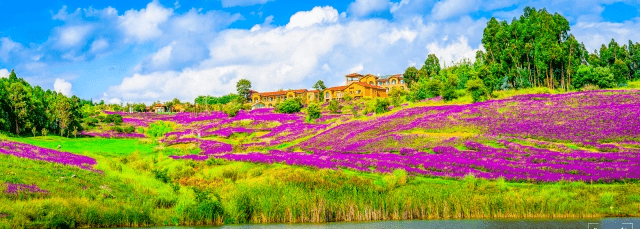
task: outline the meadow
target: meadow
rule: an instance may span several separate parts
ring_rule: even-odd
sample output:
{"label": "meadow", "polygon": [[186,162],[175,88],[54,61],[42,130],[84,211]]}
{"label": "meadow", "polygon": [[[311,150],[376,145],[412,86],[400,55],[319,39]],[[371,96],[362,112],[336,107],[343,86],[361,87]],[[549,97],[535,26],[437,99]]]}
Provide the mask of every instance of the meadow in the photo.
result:
{"label": "meadow", "polygon": [[[49,136],[23,137],[4,134],[0,139],[0,228],[43,227],[97,227],[175,225],[202,225],[246,223],[361,221],[366,220],[500,218],[563,218],[640,217],[640,92],[630,89],[563,93],[548,91],[497,92],[495,100],[471,104],[467,96],[450,102],[434,99],[405,104],[382,114],[362,115],[324,113],[321,119],[309,122],[303,113],[278,114],[269,109],[242,111],[232,119],[222,112],[159,114],[112,112],[123,116],[123,125],[135,126],[137,133],[111,134],[106,126],[99,126],[76,138]],[[350,105],[358,106],[360,101],[350,101]]]}

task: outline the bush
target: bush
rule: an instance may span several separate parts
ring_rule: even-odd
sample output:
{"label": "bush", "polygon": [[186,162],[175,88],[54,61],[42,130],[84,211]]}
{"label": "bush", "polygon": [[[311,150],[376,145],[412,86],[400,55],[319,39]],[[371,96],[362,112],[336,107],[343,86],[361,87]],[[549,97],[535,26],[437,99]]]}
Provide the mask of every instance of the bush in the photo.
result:
{"label": "bush", "polygon": [[429,98],[433,98],[434,97],[439,96],[443,86],[442,85],[441,81],[440,81],[436,79],[432,78],[426,83],[427,95]]}
{"label": "bush", "polygon": [[446,82],[442,90],[442,97],[444,101],[450,101],[457,98],[457,95],[456,90],[458,87],[458,80],[457,75],[453,74],[449,74],[447,78]]}
{"label": "bush", "polygon": [[472,97],[474,103],[483,101],[486,97],[487,92],[484,86],[484,84],[482,80],[476,77],[477,78],[467,81],[466,85],[466,89],[467,91]]}
{"label": "bush", "polygon": [[283,113],[288,113],[288,114],[300,112],[302,108],[302,104],[299,99],[294,98],[290,98],[285,100],[276,107],[276,112]]}
{"label": "bush", "polygon": [[110,114],[105,117],[104,121],[108,123],[114,123],[116,125],[120,125],[123,121],[123,119],[121,115],[117,114]]}
{"label": "bush", "polygon": [[320,106],[316,103],[310,103],[307,109],[307,116],[309,120],[314,119],[320,118],[321,116],[321,111]]}
{"label": "bush", "polygon": [[90,126],[94,126],[100,121],[96,118],[92,117],[86,117],[88,118],[84,118],[83,122],[87,125]]}
{"label": "bush", "polygon": [[157,122],[150,124],[148,129],[147,131],[147,135],[151,137],[161,137],[172,130],[173,129],[168,122],[158,121]]}
{"label": "bush", "polygon": [[384,99],[377,98],[375,104],[375,113],[378,114],[384,113],[388,111],[388,108],[390,104],[388,99],[384,98]]}
{"label": "bush", "polygon": [[337,100],[331,100],[327,108],[333,113],[341,113],[342,106],[340,104]]}
{"label": "bush", "polygon": [[581,65],[577,71],[572,82],[572,86],[577,89],[577,88],[581,88],[587,85],[592,85],[597,86],[600,88],[613,88],[616,84],[613,73],[611,73],[609,67],[597,67],[593,68],[592,66]]}
{"label": "bush", "polygon": [[392,100],[391,103],[396,107],[400,107],[401,105],[404,101],[403,97],[406,93],[403,88],[397,87],[393,87],[395,88],[392,88],[390,93],[389,94]]}
{"label": "bush", "polygon": [[133,133],[135,131],[135,127],[131,126],[126,126],[128,127],[123,128],[123,131],[126,133]]}
{"label": "bush", "polygon": [[237,103],[233,102],[226,104],[223,108],[223,112],[229,116],[230,117],[235,117],[241,108],[241,105]]}

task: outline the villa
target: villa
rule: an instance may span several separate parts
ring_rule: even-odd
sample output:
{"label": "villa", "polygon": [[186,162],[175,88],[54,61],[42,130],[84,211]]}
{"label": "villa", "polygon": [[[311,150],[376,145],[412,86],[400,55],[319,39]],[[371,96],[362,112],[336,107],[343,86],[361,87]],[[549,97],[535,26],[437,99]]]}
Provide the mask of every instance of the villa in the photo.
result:
{"label": "villa", "polygon": [[[324,96],[324,101],[337,100],[343,100],[347,95],[353,98],[369,98],[369,99],[381,97],[382,98],[387,97],[389,92],[394,88],[398,87],[403,90],[409,90],[403,79],[402,74],[379,76],[368,74],[364,75],[356,73],[346,75],[346,85],[327,88],[321,92]],[[282,90],[271,92],[263,92],[251,91],[251,103],[253,108],[275,107],[276,104],[288,98],[294,98],[298,97],[302,98],[302,103],[306,104],[319,99],[319,91],[315,90],[300,89],[296,90]]]}

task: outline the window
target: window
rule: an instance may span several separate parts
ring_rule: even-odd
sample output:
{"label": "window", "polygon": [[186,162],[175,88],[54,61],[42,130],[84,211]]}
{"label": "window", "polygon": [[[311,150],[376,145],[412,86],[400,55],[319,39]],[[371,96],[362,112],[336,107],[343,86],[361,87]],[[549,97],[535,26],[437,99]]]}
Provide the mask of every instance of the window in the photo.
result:
{"label": "window", "polygon": [[394,85],[395,85],[397,81],[394,79],[390,82]]}
{"label": "window", "polygon": [[361,90],[357,90],[356,93],[357,94],[359,95],[361,92]]}
{"label": "window", "polygon": [[329,98],[330,97],[330,93],[328,92],[326,92],[325,97],[325,98]]}
{"label": "window", "polygon": [[391,83],[388,81],[387,80],[386,85],[389,85]]}
{"label": "window", "polygon": [[273,97],[270,97],[270,101],[273,101]]}
{"label": "window", "polygon": [[369,82],[370,85],[374,85],[374,82],[372,81]]}
{"label": "window", "polygon": [[400,80],[400,84],[404,84],[404,81],[402,80]]}
{"label": "window", "polygon": [[382,82],[378,82],[378,86],[381,86],[382,84]]}

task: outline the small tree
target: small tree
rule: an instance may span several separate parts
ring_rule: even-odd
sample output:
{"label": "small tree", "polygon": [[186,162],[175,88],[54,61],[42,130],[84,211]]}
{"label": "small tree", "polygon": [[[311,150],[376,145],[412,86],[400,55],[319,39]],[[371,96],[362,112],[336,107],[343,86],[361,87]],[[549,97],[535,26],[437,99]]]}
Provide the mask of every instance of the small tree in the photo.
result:
{"label": "small tree", "polygon": [[346,101],[350,101],[354,98],[349,94],[347,94],[342,98]]}
{"label": "small tree", "polygon": [[43,136],[45,136],[46,137],[48,133],[48,129],[44,128],[41,130]]}
{"label": "small tree", "polygon": [[337,100],[332,100],[329,102],[328,109],[333,113],[341,113],[342,106],[340,104]]}
{"label": "small tree", "polygon": [[320,106],[316,103],[310,103],[308,107],[307,108],[307,116],[309,120],[316,119],[321,117],[321,110]]}
{"label": "small tree", "polygon": [[393,87],[390,92],[389,95],[392,99],[392,103],[395,107],[399,107],[402,103],[404,101],[403,96],[407,93],[400,87]]}
{"label": "small tree", "polygon": [[375,104],[375,113],[377,114],[381,114],[387,112],[390,104],[388,99],[384,98],[385,99],[377,98]]}
{"label": "small tree", "polygon": [[313,88],[317,90],[318,90],[318,95],[320,95],[316,98],[320,101],[323,101],[324,99],[323,89],[324,91],[326,88],[324,82],[322,80],[319,80],[314,84]]}
{"label": "small tree", "polygon": [[230,117],[235,117],[241,108],[241,105],[234,102],[230,103],[227,104],[223,106],[223,112],[227,114]]}
{"label": "small tree", "polygon": [[456,90],[458,87],[458,79],[457,75],[453,74],[449,74],[446,81],[441,93],[444,101],[449,101],[457,98]]}
{"label": "small tree", "polygon": [[239,96],[243,98],[243,103],[249,99],[250,99],[251,82],[248,80],[246,79],[242,79],[238,81],[236,87]]}
{"label": "small tree", "polygon": [[413,66],[406,68],[404,75],[403,73],[403,76],[404,80],[407,85],[408,86],[410,87],[413,83],[417,83],[418,81],[418,70]]}
{"label": "small tree", "polygon": [[290,98],[285,100],[277,106],[277,112],[284,113],[293,113],[300,112],[300,111],[302,108],[302,104],[299,99],[295,98]]}
{"label": "small tree", "polygon": [[434,78],[427,80],[426,87],[427,95],[429,98],[433,98],[434,97],[439,96],[442,88],[442,83],[438,80]]}
{"label": "small tree", "polygon": [[35,138],[37,132],[36,127],[32,127],[32,129],[31,130]]}
{"label": "small tree", "polygon": [[472,97],[474,103],[483,101],[485,99],[487,92],[484,86],[484,84],[482,80],[476,77],[471,80],[467,81],[466,86],[466,90]]}

